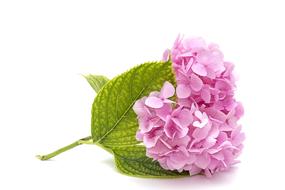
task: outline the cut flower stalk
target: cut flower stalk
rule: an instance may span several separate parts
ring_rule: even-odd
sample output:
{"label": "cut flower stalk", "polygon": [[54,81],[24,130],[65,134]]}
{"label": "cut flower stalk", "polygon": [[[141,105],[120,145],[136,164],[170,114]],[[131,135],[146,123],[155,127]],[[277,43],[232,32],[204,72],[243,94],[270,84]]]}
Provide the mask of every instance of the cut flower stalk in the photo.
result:
{"label": "cut flower stalk", "polygon": [[73,148],[83,144],[94,144],[99,146],[109,152],[111,152],[111,150],[98,143],[94,143],[92,137],[90,136],[83,138],[76,141],[55,151],[51,153],[44,155],[37,155],[36,157],[41,160],[49,160],[49,159],[54,157],[60,154]]}

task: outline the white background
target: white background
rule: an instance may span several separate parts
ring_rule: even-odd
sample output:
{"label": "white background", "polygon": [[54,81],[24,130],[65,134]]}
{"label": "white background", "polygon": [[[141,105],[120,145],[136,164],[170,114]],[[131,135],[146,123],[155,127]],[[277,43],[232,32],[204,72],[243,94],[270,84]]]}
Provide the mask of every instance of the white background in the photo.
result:
{"label": "white background", "polygon": [[[263,188],[284,189],[284,134],[285,130],[284,121],[285,43],[285,31],[284,27],[285,7],[281,1],[228,1],[211,0],[207,1],[146,1],[95,1],[25,0],[27,1],[0,0],[0,7],[0,189],[115,189],[162,189],[166,190],[195,189],[232,189]],[[190,36],[202,36],[209,42],[215,42],[219,44],[227,59],[236,63],[236,71],[240,77],[238,84],[237,98],[243,102],[245,109],[245,116],[241,122],[247,137],[244,151],[241,157],[241,164],[227,172],[215,175],[211,180],[201,176],[171,180],[147,179],[134,178],[122,175],[116,171],[111,155],[98,147],[90,145],[83,145],[56,157],[51,161],[42,162],[34,158],[36,154],[47,153],[82,137],[90,135],[90,110],[95,94],[81,74],[101,74],[112,77],[142,62],[160,59],[165,48],[171,47],[178,33]]]}

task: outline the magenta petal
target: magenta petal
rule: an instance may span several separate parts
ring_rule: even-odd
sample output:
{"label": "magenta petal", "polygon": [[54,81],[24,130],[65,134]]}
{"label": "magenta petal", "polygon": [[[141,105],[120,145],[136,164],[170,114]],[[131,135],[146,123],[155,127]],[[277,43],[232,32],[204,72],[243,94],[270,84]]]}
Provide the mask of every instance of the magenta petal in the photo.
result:
{"label": "magenta petal", "polygon": [[186,98],[190,96],[191,94],[191,90],[189,86],[182,84],[178,84],[176,89],[177,97],[180,98]]}
{"label": "magenta petal", "polygon": [[197,74],[201,76],[207,76],[207,71],[205,67],[203,66],[205,65],[199,64],[193,64],[192,67],[192,71]]}
{"label": "magenta petal", "polygon": [[191,84],[190,82],[191,88],[195,91],[200,91],[203,86],[203,82],[197,75],[193,74],[191,74]]}
{"label": "magenta petal", "polygon": [[150,97],[149,97],[145,100],[145,104],[150,107],[153,108],[159,108],[163,107],[163,101],[159,98],[152,96]]}
{"label": "magenta petal", "polygon": [[167,98],[172,97],[175,93],[175,89],[173,85],[167,81],[166,81],[163,86],[161,90],[161,93],[160,94],[162,98]]}

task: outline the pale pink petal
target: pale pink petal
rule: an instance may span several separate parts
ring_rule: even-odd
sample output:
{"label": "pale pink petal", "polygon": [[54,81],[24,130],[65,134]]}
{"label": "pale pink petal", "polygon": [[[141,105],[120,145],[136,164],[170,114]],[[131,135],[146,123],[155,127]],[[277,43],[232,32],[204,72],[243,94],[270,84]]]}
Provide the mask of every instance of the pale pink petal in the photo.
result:
{"label": "pale pink petal", "polygon": [[203,88],[201,91],[201,97],[205,102],[206,103],[210,103],[211,97],[210,90],[207,88]]}
{"label": "pale pink petal", "polygon": [[180,123],[183,127],[187,127],[188,126],[192,123],[193,119],[192,113],[191,113],[189,109],[182,109],[180,113],[178,118]]}
{"label": "pale pink petal", "polygon": [[192,165],[191,168],[192,169],[189,169],[190,176],[191,175],[195,175],[201,173],[202,169],[201,171],[201,168],[197,167],[196,165]]}
{"label": "pale pink petal", "polygon": [[210,126],[206,126],[202,128],[196,128],[193,133],[192,136],[196,139],[198,140],[206,138],[210,130]]}
{"label": "pale pink petal", "polygon": [[222,152],[217,152],[219,153],[212,154],[211,156],[216,159],[219,160],[224,160],[224,156]]}
{"label": "pale pink petal", "polygon": [[182,138],[186,136],[189,130],[189,128],[187,127],[182,128],[176,127],[177,133],[176,133],[178,138]]}
{"label": "pale pink petal", "polygon": [[195,91],[200,91],[203,86],[203,82],[197,75],[193,74],[191,74],[191,80],[190,78],[191,84],[190,82],[191,88]]}
{"label": "pale pink petal", "polygon": [[155,110],[156,114],[161,120],[166,121],[167,116],[170,115],[171,115],[172,109],[171,105],[169,104],[164,104],[162,107]]}
{"label": "pale pink petal", "polygon": [[159,108],[163,107],[163,102],[160,98],[152,96],[150,97],[149,97],[145,100],[145,104],[150,107],[153,108]]}
{"label": "pale pink petal", "polygon": [[175,138],[177,139],[168,141],[168,145],[169,144],[173,147],[178,147],[176,146],[183,147],[187,147],[188,143],[189,145],[190,140],[190,136],[185,136],[181,138]]}
{"label": "pale pink petal", "polygon": [[205,170],[204,168],[204,173],[206,177],[211,178],[212,177],[212,173],[211,170],[206,168]]}
{"label": "pale pink petal", "polygon": [[180,98],[186,98],[190,96],[191,94],[191,90],[189,86],[182,84],[178,84],[176,89],[177,97]]}
{"label": "pale pink petal", "polygon": [[175,125],[172,121],[171,117],[169,115],[164,126],[164,131],[167,137],[171,139],[173,139],[176,133],[177,133],[177,129]]}
{"label": "pale pink petal", "polygon": [[161,139],[159,139],[154,147],[147,149],[147,153],[154,155],[155,154],[163,154],[172,150],[169,150],[173,147],[169,147],[165,145],[165,144],[161,142]]}
{"label": "pale pink petal", "polygon": [[195,160],[195,165],[202,169],[206,169],[207,167],[210,163],[210,160],[211,162],[210,156],[206,155],[208,154],[204,154],[202,155],[198,155],[196,161]]}
{"label": "pale pink petal", "polygon": [[143,134],[138,130],[136,134],[136,139],[140,141],[142,141],[143,140],[144,134]]}
{"label": "pale pink petal", "polygon": [[148,135],[144,135],[143,138],[144,145],[148,148],[154,147],[160,137],[159,135],[151,134],[146,134]]}
{"label": "pale pink petal", "polygon": [[228,116],[221,111],[213,108],[208,108],[205,110],[208,115],[209,115],[210,119],[211,119],[218,122],[223,123],[226,121],[227,117]]}
{"label": "pale pink petal", "polygon": [[244,109],[241,103],[239,102],[238,101],[237,106],[235,112],[235,114],[238,119],[242,116],[243,116],[244,112]]}
{"label": "pale pink petal", "polygon": [[133,107],[134,112],[140,117],[145,117],[149,115],[149,113],[147,107],[146,107],[144,102],[145,100],[145,98],[142,99],[137,101],[136,101]]}
{"label": "pale pink petal", "polygon": [[166,81],[163,86],[161,90],[160,94],[162,98],[167,98],[172,97],[175,93],[175,89],[173,85],[167,81]]}
{"label": "pale pink petal", "polygon": [[141,121],[139,125],[139,128],[142,133],[145,133],[150,131],[153,127],[154,126],[147,121]]}
{"label": "pale pink petal", "polygon": [[232,139],[232,144],[235,146],[239,146],[245,139],[245,134],[243,133],[241,133],[237,135]]}
{"label": "pale pink petal", "polygon": [[198,56],[197,54],[196,61],[200,64],[207,65],[207,67],[210,63],[211,52],[210,52],[206,50],[202,50],[204,51],[199,51]]}
{"label": "pale pink petal", "polygon": [[206,43],[202,38],[198,37],[196,38],[192,38],[184,39],[182,43],[183,43],[183,47],[186,49],[190,49],[196,51],[201,49],[205,49],[207,47]]}
{"label": "pale pink petal", "polygon": [[193,64],[192,67],[192,71],[197,74],[201,76],[207,76],[207,71],[205,67],[204,66],[204,65],[197,63],[195,64]]}
{"label": "pale pink petal", "polygon": [[162,61],[168,61],[170,56],[170,50],[168,49],[166,49],[163,54]]}
{"label": "pale pink petal", "polygon": [[205,141],[203,145],[203,148],[204,146],[207,150],[208,149],[212,147],[216,144],[217,140],[215,138],[209,137],[205,140]]}

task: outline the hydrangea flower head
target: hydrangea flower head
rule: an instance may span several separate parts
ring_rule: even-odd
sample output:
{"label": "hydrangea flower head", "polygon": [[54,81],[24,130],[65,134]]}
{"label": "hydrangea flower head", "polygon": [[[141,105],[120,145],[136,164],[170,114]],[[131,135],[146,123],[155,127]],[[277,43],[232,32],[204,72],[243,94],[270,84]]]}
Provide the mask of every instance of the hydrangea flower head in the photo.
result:
{"label": "hydrangea flower head", "polygon": [[[241,127],[237,122],[243,114],[243,106],[234,98],[235,82],[235,78],[233,74],[233,64],[224,61],[223,55],[216,44],[208,44],[201,38],[193,38],[185,39],[178,36],[171,50],[166,50],[162,57],[165,60],[171,59],[176,78],[176,88],[170,83],[166,81],[163,86],[160,92],[151,92],[148,97],[143,97],[134,104],[133,108],[138,117],[139,125],[139,129],[136,136],[138,140],[143,142],[147,149],[147,156],[152,158],[158,161],[162,167],[168,170],[187,171],[192,175],[201,173],[210,176],[216,172],[223,171],[239,161],[236,160],[240,153],[243,147],[244,133],[241,132]],[[170,99],[173,96],[176,96],[176,103]]]}

